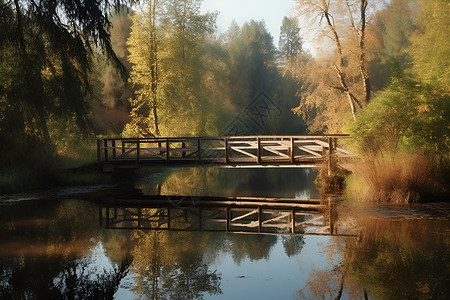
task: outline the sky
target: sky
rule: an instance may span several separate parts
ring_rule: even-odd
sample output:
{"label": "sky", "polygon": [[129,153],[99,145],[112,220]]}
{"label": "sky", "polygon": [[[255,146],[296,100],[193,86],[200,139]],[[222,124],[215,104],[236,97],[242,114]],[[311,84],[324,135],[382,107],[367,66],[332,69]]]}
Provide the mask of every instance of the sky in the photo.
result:
{"label": "sky", "polygon": [[274,38],[274,45],[278,47],[279,33],[283,18],[286,16],[291,16],[293,8],[295,5],[295,0],[204,0],[202,6],[202,12],[212,11],[218,11],[219,13],[217,20],[217,24],[219,32],[225,32],[229,27],[232,21],[236,21],[238,25],[242,26],[246,22],[252,20],[259,21],[264,20],[266,24],[266,28]]}

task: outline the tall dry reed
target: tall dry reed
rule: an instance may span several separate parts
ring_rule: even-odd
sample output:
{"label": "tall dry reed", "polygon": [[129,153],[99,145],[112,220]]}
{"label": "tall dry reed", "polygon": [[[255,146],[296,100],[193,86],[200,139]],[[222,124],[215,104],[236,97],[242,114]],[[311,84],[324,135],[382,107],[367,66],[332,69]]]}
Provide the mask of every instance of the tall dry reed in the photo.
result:
{"label": "tall dry reed", "polygon": [[409,203],[426,202],[445,192],[446,188],[442,178],[442,168],[422,154],[394,154],[392,155],[381,155],[369,157],[360,160],[352,166],[353,173],[350,177],[347,184],[347,191],[349,196],[358,200],[362,200],[378,202],[401,203]]}

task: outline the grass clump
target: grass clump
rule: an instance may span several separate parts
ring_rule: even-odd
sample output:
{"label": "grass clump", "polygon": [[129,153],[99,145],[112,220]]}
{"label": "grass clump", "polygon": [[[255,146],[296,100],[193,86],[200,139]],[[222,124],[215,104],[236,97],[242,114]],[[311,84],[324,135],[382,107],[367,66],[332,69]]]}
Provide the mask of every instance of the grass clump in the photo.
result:
{"label": "grass clump", "polygon": [[447,160],[436,161],[429,158],[423,154],[414,154],[396,153],[398,154],[384,155],[379,154],[375,156],[362,158],[351,166],[353,174],[347,178],[347,187],[346,191],[348,196],[353,199],[375,202],[384,202],[397,204],[442,201],[446,201],[446,197],[449,193],[448,185],[449,165]]}

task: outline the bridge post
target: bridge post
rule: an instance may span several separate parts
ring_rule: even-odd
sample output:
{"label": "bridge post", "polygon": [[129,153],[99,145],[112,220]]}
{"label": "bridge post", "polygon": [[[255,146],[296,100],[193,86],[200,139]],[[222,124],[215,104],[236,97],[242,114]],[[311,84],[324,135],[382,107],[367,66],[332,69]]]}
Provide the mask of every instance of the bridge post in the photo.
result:
{"label": "bridge post", "polygon": [[257,137],[257,164],[261,164],[261,157],[262,153],[261,148],[261,142],[260,137]]}
{"label": "bridge post", "polygon": [[108,146],[107,139],[102,140],[104,141],[104,160],[107,161],[108,161]]}
{"label": "bridge post", "polygon": [[170,156],[170,147],[169,140],[167,137],[166,142],[166,162],[169,162]]}
{"label": "bridge post", "polygon": [[115,159],[116,157],[116,141],[114,138],[112,141],[112,149],[113,147],[112,152],[112,158]]}
{"label": "bridge post", "polygon": [[137,160],[137,163],[140,163],[140,140],[139,137],[136,141],[137,146],[136,144],[137,158],[136,156]]}
{"label": "bridge post", "polygon": [[97,139],[97,156],[98,162],[100,165],[101,161],[101,139]]}
{"label": "bridge post", "polygon": [[295,162],[295,141],[293,137],[290,138],[291,146],[290,157],[290,161],[293,165]]}
{"label": "bridge post", "polygon": [[230,213],[230,209],[228,205],[225,210],[226,214],[226,232],[228,232],[230,227],[230,217],[231,219]]}
{"label": "bridge post", "polygon": [[[185,142],[181,142],[181,148],[184,149],[186,148]],[[186,152],[184,151],[182,151],[182,158],[185,158],[186,156]]]}
{"label": "bridge post", "polygon": [[291,223],[292,227],[291,232],[293,234],[295,234],[295,209],[292,209],[291,219]]}
{"label": "bridge post", "polygon": [[262,231],[262,210],[260,205],[257,210],[258,216],[258,233],[261,233]]}
{"label": "bridge post", "polygon": [[201,160],[201,140],[199,137],[197,140],[197,157],[199,163]]}
{"label": "bridge post", "polygon": [[229,162],[229,155],[228,142],[228,138],[224,138],[225,148],[225,164],[227,164],[228,166]]}
{"label": "bridge post", "polygon": [[110,220],[109,207],[105,207],[106,217],[106,221],[105,228],[107,228],[107,230],[110,226]]}
{"label": "bridge post", "polygon": [[333,148],[333,138],[329,137],[328,140],[328,149],[329,147],[328,156],[328,176],[332,176],[333,172],[332,170],[332,166]]}

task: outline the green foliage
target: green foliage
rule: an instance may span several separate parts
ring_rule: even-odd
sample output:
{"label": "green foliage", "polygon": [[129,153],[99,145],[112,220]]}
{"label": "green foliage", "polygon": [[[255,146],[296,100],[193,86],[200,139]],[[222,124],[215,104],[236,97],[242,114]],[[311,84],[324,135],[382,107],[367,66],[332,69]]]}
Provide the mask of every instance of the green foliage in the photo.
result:
{"label": "green foliage", "polygon": [[373,100],[359,116],[352,128],[352,135],[362,152],[376,152],[387,150],[394,152],[398,150],[406,150],[411,151],[419,149],[424,149],[437,153],[447,153],[450,149],[450,122],[449,118],[450,114],[449,94],[444,91],[438,91],[426,84],[406,79],[399,79],[393,81],[385,90],[377,94]]}
{"label": "green foliage", "polygon": [[[0,21],[2,30],[0,40],[0,131],[0,151],[10,160],[2,159],[2,163],[32,163],[35,159],[46,161],[48,156],[39,156],[44,152],[55,151],[49,123],[61,119],[65,122],[59,125],[60,129],[66,126],[68,122],[77,126],[84,132],[88,130],[90,122],[91,84],[90,72],[92,65],[92,55],[100,50],[104,51],[107,57],[124,71],[122,66],[113,51],[107,30],[110,24],[108,17],[111,6],[108,0],[97,2],[87,6],[80,2],[66,1],[45,1],[37,5],[32,1],[0,1]],[[122,1],[115,1],[115,5],[120,5]]]}
{"label": "green foliage", "polygon": [[129,59],[132,64],[131,80],[136,89],[132,102],[131,121],[124,128],[123,135],[130,136],[158,136],[195,135],[218,134],[217,118],[224,115],[226,110],[224,96],[220,91],[225,64],[223,60],[224,54],[211,35],[215,29],[216,14],[212,13],[200,14],[200,7],[201,1],[197,0],[189,1],[175,1],[151,2],[148,10],[144,15],[136,14],[133,18],[133,24],[131,36],[128,42],[130,54]]}
{"label": "green foliage", "polygon": [[450,30],[450,21],[448,17],[450,13],[450,7],[447,0],[427,0],[421,1],[422,9],[419,18],[419,29],[411,39],[412,44],[409,49],[409,53],[413,58],[412,72],[419,80],[424,82],[433,86],[437,86],[448,89],[450,85],[450,41],[448,38],[448,33]]}
{"label": "green foliage", "polygon": [[302,52],[302,43],[299,34],[300,30],[295,19],[291,19],[287,17],[284,17],[282,24],[280,28],[279,47],[279,54],[282,59],[292,65],[298,54]]}
{"label": "green foliage", "polygon": [[406,71],[408,75],[404,75],[401,69],[392,80],[390,85],[383,91],[378,94],[359,117],[353,127],[352,132],[361,150],[365,152],[377,152],[381,150],[395,151],[401,149],[409,151],[423,149],[432,154],[448,156],[450,149],[450,99],[448,75],[448,56],[450,44],[444,36],[449,23],[447,14],[448,6],[442,1],[428,1],[423,3],[419,25],[426,29],[421,33],[416,33],[408,50],[413,62],[412,68]]}

